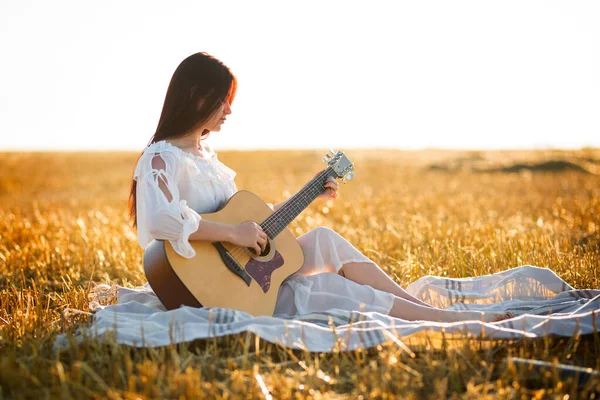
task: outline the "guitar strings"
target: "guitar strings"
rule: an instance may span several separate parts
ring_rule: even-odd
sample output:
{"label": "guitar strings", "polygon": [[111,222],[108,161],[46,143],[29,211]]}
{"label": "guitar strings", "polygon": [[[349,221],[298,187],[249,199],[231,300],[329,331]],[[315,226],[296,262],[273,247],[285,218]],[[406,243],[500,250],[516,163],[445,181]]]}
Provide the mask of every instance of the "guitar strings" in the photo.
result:
{"label": "guitar strings", "polygon": [[[302,200],[308,203],[301,208],[304,209],[314,198],[311,200],[305,196],[309,193],[315,197],[322,193],[323,184],[322,178],[326,177],[331,171],[328,169],[324,171],[313,179],[312,183],[311,183],[301,190],[291,198],[297,197],[297,200]],[[283,216],[284,217],[293,217],[298,214],[296,204],[289,203],[283,206],[278,212],[277,217]],[[264,226],[263,227],[264,230],[269,230],[279,224],[282,218],[273,218],[276,214],[274,213],[263,222]],[[316,193],[312,192],[316,190]]]}
{"label": "guitar strings", "polygon": [[[322,186],[324,183],[319,183],[321,179],[328,175],[329,171],[323,171],[325,172],[314,178],[313,182],[305,187],[292,197],[292,200],[295,196],[299,200],[305,202],[308,200],[307,204],[302,207],[303,210],[312,200],[308,199],[305,194],[311,193],[309,194],[318,196],[323,191],[322,189],[324,186],[320,188],[317,186]],[[289,202],[279,210],[277,215],[274,213],[263,222],[264,225],[263,229],[269,230],[279,224],[281,218],[274,218],[279,216],[292,217],[297,210],[292,202]]]}
{"label": "guitar strings", "polygon": [[[307,198],[303,197],[309,190],[319,190],[319,186],[324,184],[321,178],[326,177],[329,173],[333,171],[330,166],[313,179],[308,185],[293,196],[290,200],[297,196],[300,199],[307,200]],[[278,217],[281,216],[289,218],[293,216],[295,211],[297,211],[289,202],[278,211]],[[279,221],[277,218],[273,218],[274,212],[263,222],[264,226],[262,227],[264,231],[269,230],[278,225]],[[229,251],[230,255],[236,259],[241,256],[247,253],[242,247],[236,246],[235,248]],[[310,201],[302,208],[304,208],[312,201]],[[267,236],[272,240],[272,239],[267,232]],[[322,191],[321,191],[316,195],[318,196]]]}
{"label": "guitar strings", "polygon": [[[326,177],[329,173],[331,168],[329,167],[321,173],[314,178],[313,177],[312,183],[310,183],[291,198],[297,197],[301,197],[309,190],[318,189],[318,185],[323,185],[323,183],[319,183],[321,178]],[[279,221],[271,217],[275,214],[272,214],[267,220],[263,222],[264,225],[263,230],[267,230],[277,225]],[[290,211],[295,211],[294,209],[290,210],[291,204],[288,203],[290,207],[283,206],[279,211],[278,216],[290,217],[294,214]],[[230,254],[236,258],[245,254],[247,252],[241,247],[237,246],[232,251],[231,249]]]}

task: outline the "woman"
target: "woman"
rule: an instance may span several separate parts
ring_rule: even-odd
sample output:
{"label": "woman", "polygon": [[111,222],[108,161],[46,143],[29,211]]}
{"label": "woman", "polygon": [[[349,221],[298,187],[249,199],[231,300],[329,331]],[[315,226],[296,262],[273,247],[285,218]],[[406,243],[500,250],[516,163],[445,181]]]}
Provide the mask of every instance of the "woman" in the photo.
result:
{"label": "woman", "polygon": [[[177,253],[189,259],[196,254],[188,241],[195,240],[226,241],[241,247],[252,247],[258,252],[267,244],[267,236],[255,222],[232,225],[204,220],[198,214],[216,212],[237,190],[234,180],[235,172],[221,163],[210,146],[204,142],[211,132],[219,132],[231,110],[236,91],[236,79],[226,66],[218,60],[205,53],[196,53],[185,59],[177,68],[170,82],[156,132],[139,159],[134,174],[130,198],[130,213],[138,232],[139,243],[143,249],[154,239],[169,240]],[[376,311],[407,320],[428,320],[446,322],[469,320],[497,321],[512,316],[505,313],[482,313],[478,311],[450,311],[434,308],[412,296],[398,285],[375,264],[334,231],[326,228],[317,228],[299,237],[298,241],[305,255],[305,263],[298,272],[284,282],[279,291],[275,315],[296,315],[336,308],[354,310]],[[339,184],[331,178],[324,183],[325,190],[319,197],[323,199],[336,199]],[[285,201],[272,206],[274,210],[279,209]]]}

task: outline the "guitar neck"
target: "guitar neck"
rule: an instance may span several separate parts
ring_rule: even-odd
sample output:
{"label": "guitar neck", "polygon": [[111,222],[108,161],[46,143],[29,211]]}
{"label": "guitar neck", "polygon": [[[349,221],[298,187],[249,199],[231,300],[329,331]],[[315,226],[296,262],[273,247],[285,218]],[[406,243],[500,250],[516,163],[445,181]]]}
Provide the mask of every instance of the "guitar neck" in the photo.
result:
{"label": "guitar neck", "polygon": [[298,192],[287,201],[284,205],[265,220],[261,225],[264,232],[272,239],[274,238],[286,227],[313,201],[323,192],[325,180],[331,177],[337,177],[336,171],[329,167],[316,176]]}

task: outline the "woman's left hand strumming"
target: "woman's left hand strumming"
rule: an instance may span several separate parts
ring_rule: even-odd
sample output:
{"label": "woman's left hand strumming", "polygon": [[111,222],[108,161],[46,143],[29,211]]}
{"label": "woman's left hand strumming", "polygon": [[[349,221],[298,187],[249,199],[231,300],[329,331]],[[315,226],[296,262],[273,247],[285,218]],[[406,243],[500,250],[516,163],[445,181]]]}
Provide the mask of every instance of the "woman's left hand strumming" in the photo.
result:
{"label": "woman's left hand strumming", "polygon": [[335,178],[331,177],[329,177],[324,184],[324,191],[318,197],[318,199],[330,200],[335,199],[337,198],[339,185]]}

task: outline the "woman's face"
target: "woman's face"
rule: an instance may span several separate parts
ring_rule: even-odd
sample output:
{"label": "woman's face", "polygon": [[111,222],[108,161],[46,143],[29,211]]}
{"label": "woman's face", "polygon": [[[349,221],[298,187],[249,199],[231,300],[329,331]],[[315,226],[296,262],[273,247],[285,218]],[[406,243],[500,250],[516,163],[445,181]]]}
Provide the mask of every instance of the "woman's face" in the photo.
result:
{"label": "woman's face", "polygon": [[227,100],[224,100],[220,107],[217,109],[207,122],[205,129],[212,131],[220,131],[221,125],[225,122],[227,115],[231,114],[231,107]]}

